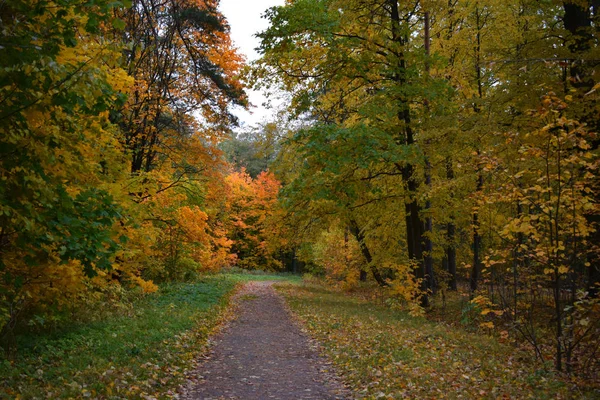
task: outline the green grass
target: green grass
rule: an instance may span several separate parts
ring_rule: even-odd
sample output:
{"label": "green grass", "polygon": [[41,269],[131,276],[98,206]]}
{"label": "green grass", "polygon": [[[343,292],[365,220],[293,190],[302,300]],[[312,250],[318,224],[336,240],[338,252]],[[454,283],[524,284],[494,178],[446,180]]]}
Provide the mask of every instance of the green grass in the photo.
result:
{"label": "green grass", "polygon": [[199,355],[204,351],[208,336],[225,317],[230,295],[237,284],[259,280],[300,282],[300,277],[284,274],[235,272],[202,277],[198,282],[161,285],[157,293],[136,298],[131,305],[113,304],[114,310],[100,309],[86,311],[95,314],[74,318],[72,323],[44,333],[23,333],[18,336],[18,350],[16,358],[11,361],[0,358],[0,398],[82,398],[131,399],[152,397],[169,399],[185,378],[184,372],[192,368]]}
{"label": "green grass", "polygon": [[289,273],[282,273],[268,272],[257,270],[251,270],[251,271],[238,268],[233,268],[230,270],[215,275],[220,276],[239,282],[260,281],[284,281],[292,283],[302,283],[302,276]]}
{"label": "green grass", "polygon": [[287,299],[290,306],[313,336],[322,344],[325,351],[358,398],[378,399],[425,398],[463,398],[467,399],[508,398],[530,399],[579,398],[600,398],[600,393],[589,388],[583,389],[574,382],[556,376],[527,361],[525,353],[508,344],[499,343],[496,338],[483,334],[470,333],[460,328],[438,323],[387,308],[362,299],[331,291],[315,284],[283,285],[277,286]]}
{"label": "green grass", "polygon": [[183,380],[185,370],[191,367],[194,359],[203,349],[208,336],[221,319],[230,294],[238,281],[230,277],[207,277],[196,283],[169,284],[161,287],[159,291],[136,301],[130,309],[129,315],[115,314],[102,320],[61,329],[54,333],[21,335],[18,340],[18,352],[15,361],[0,360],[0,398],[83,398],[87,397],[118,398],[168,397]]}

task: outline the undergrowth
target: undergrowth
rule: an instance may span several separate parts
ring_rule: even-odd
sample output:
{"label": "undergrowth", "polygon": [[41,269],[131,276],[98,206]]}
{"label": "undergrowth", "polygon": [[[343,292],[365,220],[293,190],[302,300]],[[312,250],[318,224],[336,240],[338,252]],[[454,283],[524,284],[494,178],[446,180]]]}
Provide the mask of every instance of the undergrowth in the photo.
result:
{"label": "undergrowth", "polygon": [[206,277],[194,283],[183,283],[163,285],[158,292],[134,299],[125,313],[122,309],[115,309],[114,314],[101,309],[102,319],[90,318],[88,322],[75,322],[69,326],[62,326],[50,332],[39,332],[20,335],[18,339],[18,352],[14,360],[0,359],[0,398],[140,398],[169,397],[183,381],[185,370],[190,368],[198,354],[202,352],[209,335],[221,320],[230,295],[239,280],[232,277]]}

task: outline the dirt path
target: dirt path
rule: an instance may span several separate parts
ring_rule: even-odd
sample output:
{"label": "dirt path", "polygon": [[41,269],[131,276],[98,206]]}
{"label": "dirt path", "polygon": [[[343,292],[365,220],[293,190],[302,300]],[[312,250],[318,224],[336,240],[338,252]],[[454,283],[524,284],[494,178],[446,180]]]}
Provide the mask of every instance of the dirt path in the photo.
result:
{"label": "dirt path", "polygon": [[285,307],[282,299],[272,288],[272,282],[249,282],[238,295],[239,308],[237,312],[238,317],[217,337],[207,361],[199,365],[197,382],[190,383],[180,398],[187,399],[242,399],[246,400],[257,399],[348,399],[347,393],[334,374],[328,371],[331,367],[322,359],[306,337],[292,320]]}

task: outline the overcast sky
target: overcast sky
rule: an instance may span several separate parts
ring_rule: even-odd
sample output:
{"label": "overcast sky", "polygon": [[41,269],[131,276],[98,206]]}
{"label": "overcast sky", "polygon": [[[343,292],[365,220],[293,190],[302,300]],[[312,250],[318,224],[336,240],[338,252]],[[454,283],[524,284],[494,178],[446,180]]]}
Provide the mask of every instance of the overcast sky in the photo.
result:
{"label": "overcast sky", "polygon": [[[238,47],[240,52],[244,54],[249,62],[259,57],[254,49],[259,45],[258,39],[254,37],[255,33],[265,30],[268,26],[268,21],[260,16],[270,7],[284,4],[284,0],[220,0],[220,10],[227,19],[231,28],[231,37],[236,47]],[[252,113],[241,110],[235,113],[239,117],[243,127],[255,125],[271,115],[271,110],[263,109],[262,104],[266,100],[262,94],[257,92],[248,90],[249,100],[255,107],[251,109]]]}

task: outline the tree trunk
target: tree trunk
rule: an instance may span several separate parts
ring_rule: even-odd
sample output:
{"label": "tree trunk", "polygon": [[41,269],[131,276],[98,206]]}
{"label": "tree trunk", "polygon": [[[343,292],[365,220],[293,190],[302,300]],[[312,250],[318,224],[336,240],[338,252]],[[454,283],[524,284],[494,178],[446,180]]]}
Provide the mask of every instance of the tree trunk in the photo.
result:
{"label": "tree trunk", "polygon": [[[481,272],[481,259],[480,255],[481,247],[481,236],[479,231],[480,227],[478,208],[473,213],[472,217],[473,233],[473,262],[470,279],[470,289],[472,294],[477,290]],[[475,64],[476,80],[479,100],[483,98],[483,88],[481,68],[481,18],[479,9],[476,7],[476,23],[477,27],[475,51],[476,57]],[[476,193],[480,193],[483,188],[483,175],[480,167],[477,168],[477,184]],[[474,106],[474,111],[479,114],[480,111],[479,105],[475,103]],[[477,149],[477,156],[480,154],[479,149]]]}
{"label": "tree trunk", "polygon": [[[470,286],[471,292],[475,292],[478,288],[478,283],[480,278],[481,270],[481,241],[479,216],[478,214],[479,210],[475,210],[472,217],[473,231],[473,263],[471,271],[470,282]],[[483,186],[483,177],[480,171],[478,173],[477,193],[481,191]]]}
{"label": "tree trunk", "polygon": [[[431,204],[430,195],[428,195],[425,206],[426,215],[425,226],[425,231],[426,235],[423,236],[425,255],[424,256],[424,268],[426,284],[427,289],[433,294],[435,293],[435,279],[433,265],[433,243],[431,238],[433,233],[433,225],[431,213]],[[429,12],[425,12],[424,19],[425,33],[424,31],[425,41],[424,45],[426,58],[425,63],[426,76],[429,76],[430,36],[430,27]],[[425,184],[430,192],[431,189],[431,164],[427,156],[425,156]],[[428,109],[428,100],[425,99],[426,105]]]}
{"label": "tree trunk", "polygon": [[449,289],[455,291],[457,290],[456,264],[456,250],[453,243],[454,242],[456,226],[453,222],[447,223],[447,236],[449,244],[446,249],[446,264],[447,270],[450,276],[449,283]]}
{"label": "tree trunk", "polygon": [[362,282],[366,282],[367,278],[367,271],[363,269],[360,270],[359,280]]}
{"label": "tree trunk", "polygon": [[294,248],[292,254],[292,270],[293,274],[297,274],[298,272],[298,265],[296,255],[296,248]]}
{"label": "tree trunk", "polygon": [[370,250],[367,245],[365,241],[364,232],[362,232],[358,224],[354,219],[350,219],[349,223],[349,227],[350,231],[355,237],[358,242],[360,250],[368,264],[374,278],[380,286],[388,286],[387,282],[383,278],[376,267],[372,263],[373,259]]}
{"label": "tree trunk", "polygon": [[[446,228],[447,245],[445,251],[445,267],[450,277],[448,284],[450,290],[457,291],[456,264],[456,250],[454,241],[455,241],[456,226],[454,220],[454,216],[451,212],[450,218],[450,222],[447,223]],[[446,163],[446,178],[451,182],[454,178],[454,172],[451,158],[447,156]],[[451,192],[451,198],[455,197]]]}
{"label": "tree trunk", "polygon": [[[581,104],[595,100],[584,95],[595,85],[592,76],[593,69],[597,67],[598,61],[583,61],[585,53],[589,51],[594,44],[594,33],[592,29],[592,18],[597,19],[600,6],[600,0],[588,0],[585,5],[570,1],[563,1],[563,7],[565,12],[563,20],[565,29],[571,33],[572,39],[569,48],[572,60],[569,64],[570,68],[570,83],[572,87],[578,89],[578,96]],[[596,231],[591,234],[589,241],[596,247],[589,252],[588,261],[590,265],[587,272],[586,280],[587,291],[594,297],[600,295],[600,288],[598,284],[600,280],[600,248],[598,248],[600,241],[600,216],[589,213],[586,217],[588,222],[595,225]],[[583,113],[577,117],[589,126],[591,130],[598,132],[600,128],[600,124],[595,105],[591,105],[583,108]],[[596,202],[600,201],[600,180],[597,174],[592,188]],[[593,150],[597,150],[600,143],[600,138],[592,141]],[[596,23],[596,35],[600,29]]]}
{"label": "tree trunk", "polygon": [[[407,247],[409,259],[416,261],[415,276],[423,282],[421,288],[422,292],[420,303],[424,308],[429,306],[428,292],[430,288],[426,278],[425,266],[423,260],[423,248],[422,244],[424,228],[424,224],[421,218],[421,208],[416,197],[418,184],[414,178],[414,165],[408,162],[401,164],[397,163],[396,166],[401,173],[407,190],[407,199],[405,204]],[[398,144],[403,144],[407,146],[416,146],[415,142],[408,100],[404,97],[398,98],[400,109],[398,116],[399,124],[404,129],[398,136]],[[390,7],[390,12],[392,36],[392,40],[399,45],[399,49],[402,49],[408,44],[408,37],[401,32],[401,20],[397,0],[387,0]],[[406,60],[401,50],[397,55],[398,65],[393,77],[394,81],[401,86],[406,84]]]}

